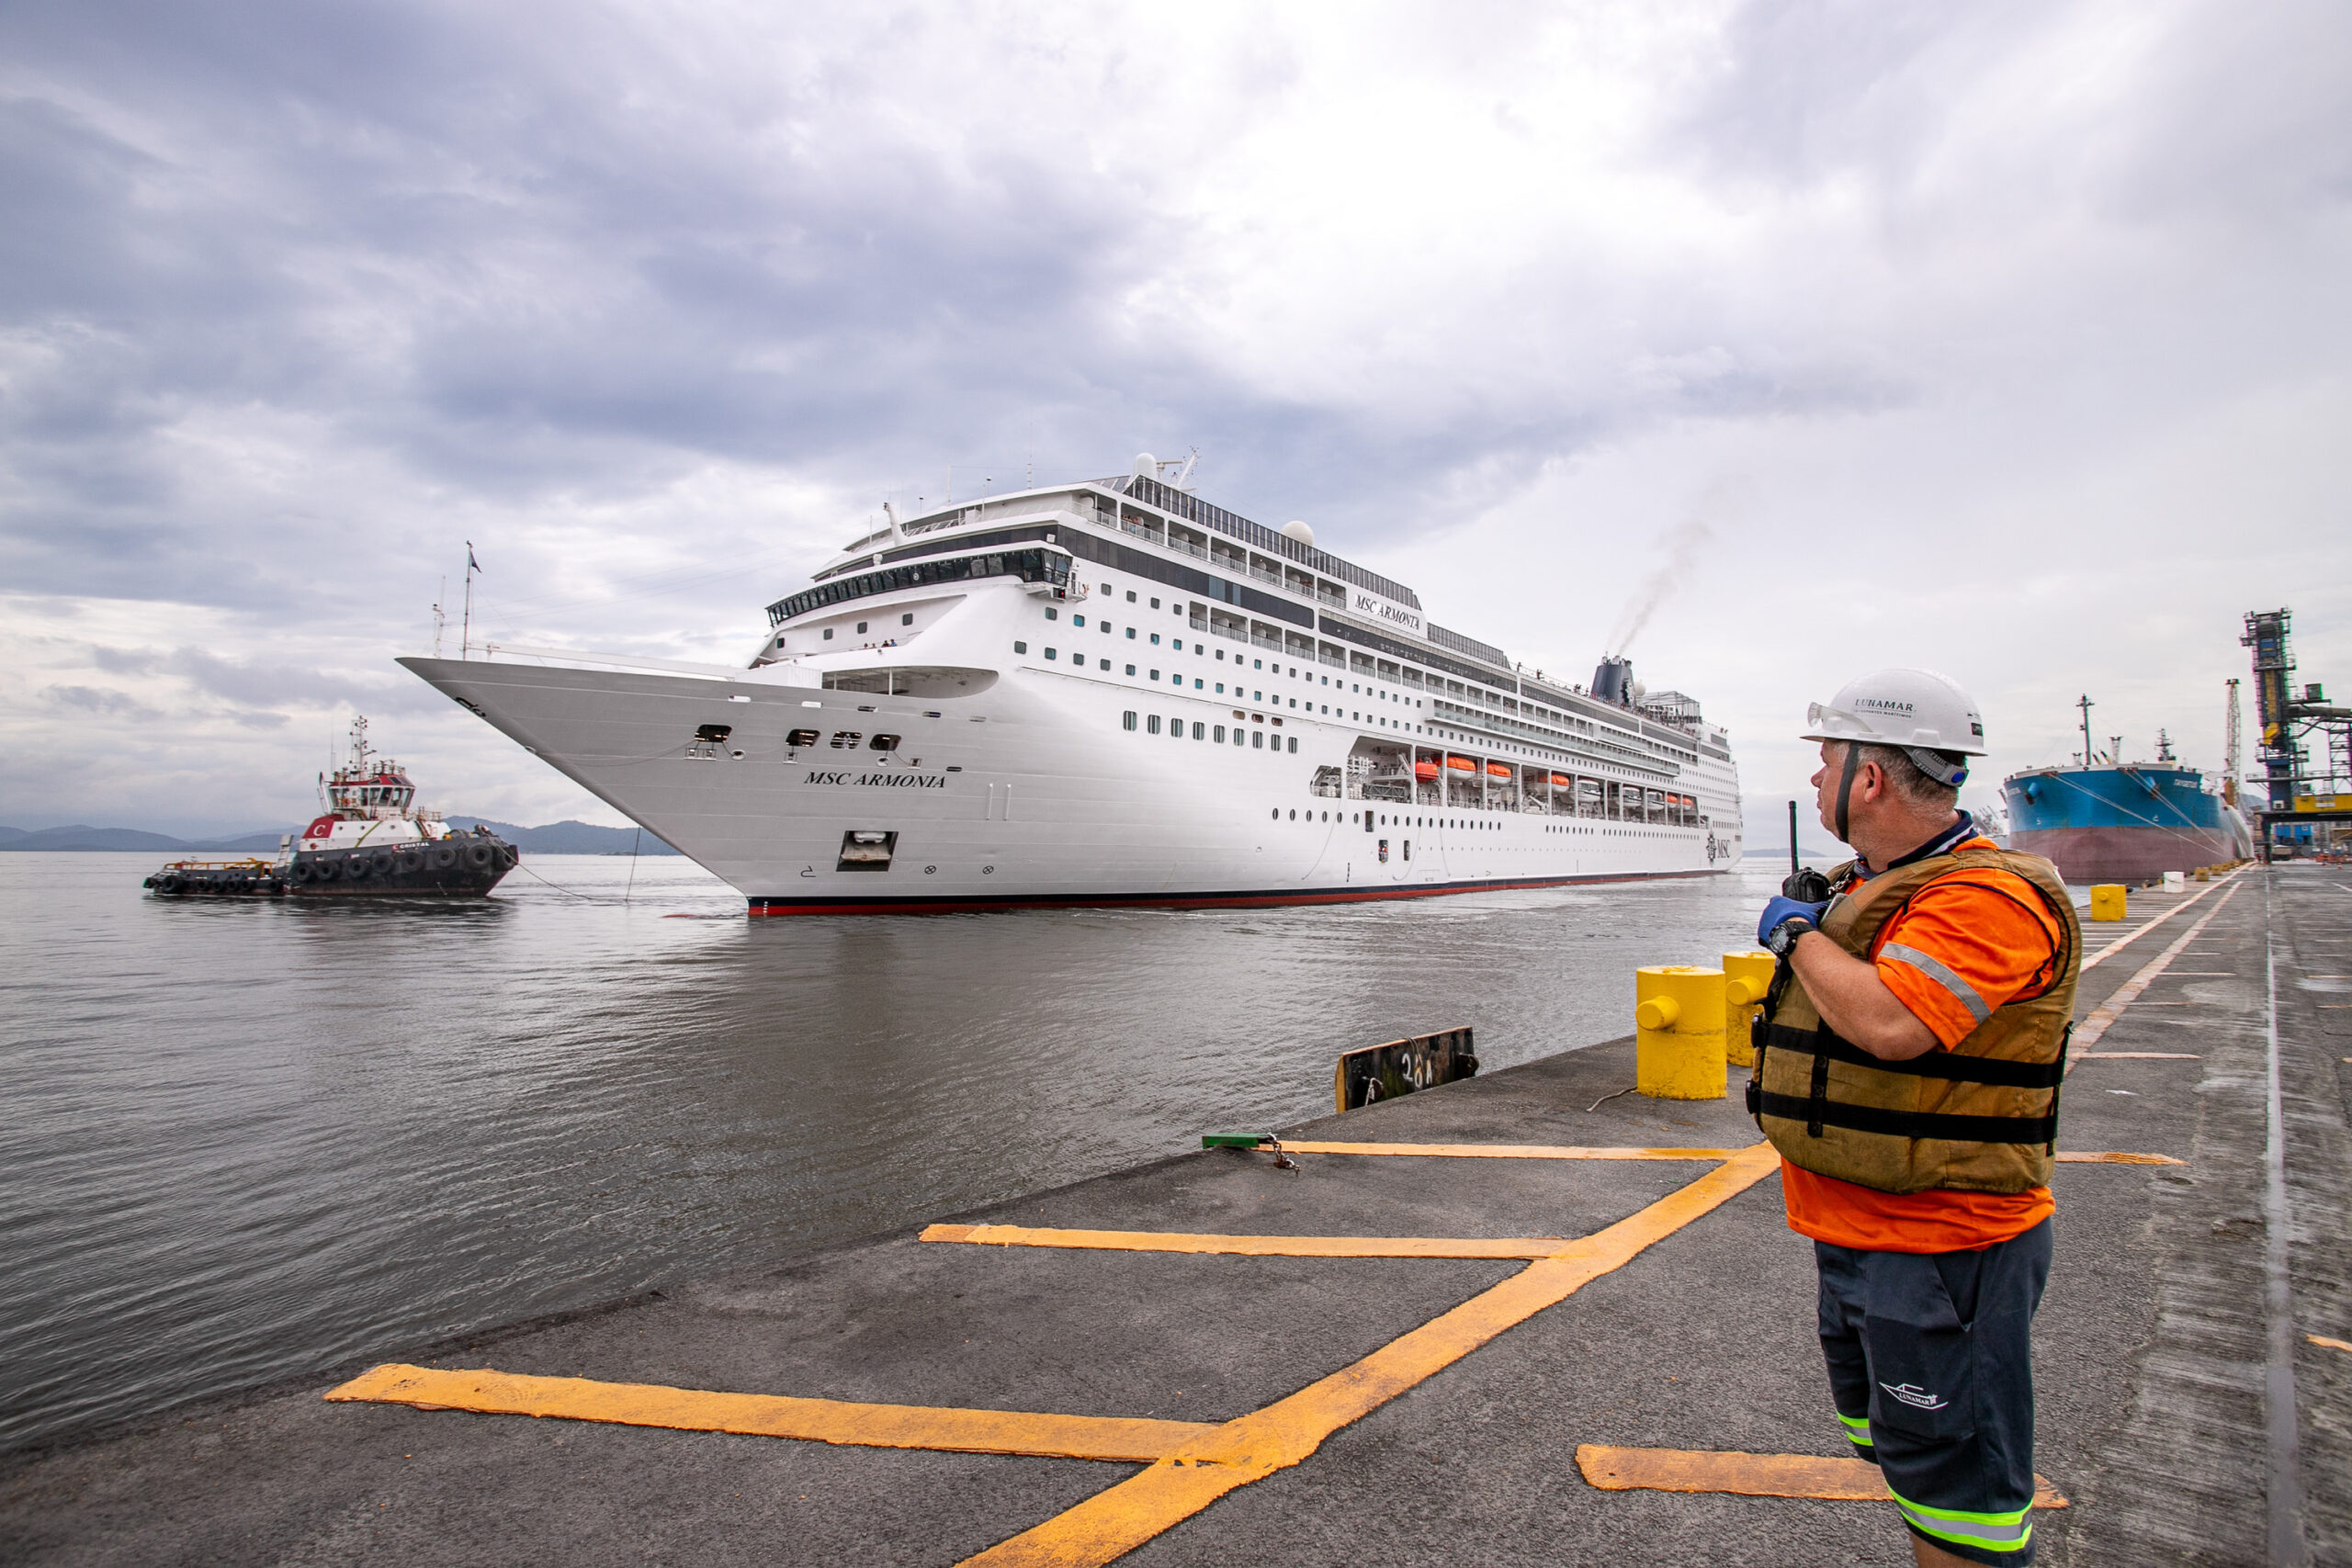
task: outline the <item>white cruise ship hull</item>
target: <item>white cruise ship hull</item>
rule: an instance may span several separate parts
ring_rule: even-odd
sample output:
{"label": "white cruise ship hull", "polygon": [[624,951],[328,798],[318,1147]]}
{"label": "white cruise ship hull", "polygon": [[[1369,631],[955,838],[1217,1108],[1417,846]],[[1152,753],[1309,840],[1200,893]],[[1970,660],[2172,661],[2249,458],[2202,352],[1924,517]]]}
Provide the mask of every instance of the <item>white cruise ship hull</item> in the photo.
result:
{"label": "white cruise ship hull", "polygon": [[[1726,749],[1692,739],[1675,762],[1613,769],[1604,752],[1502,717],[1500,692],[1487,691],[1493,722],[1447,704],[1443,682],[1406,687],[1341,645],[1236,621],[1166,588],[1186,569],[1074,536],[1070,511],[1042,538],[1091,556],[1050,584],[1000,576],[876,591],[873,578],[819,606],[806,594],[774,612],[778,632],[749,667],[679,666],[583,655],[401,660],[403,665],[742,893],[755,914],[990,909],[1053,904],[1265,905],[1334,902],[1722,872],[1739,857],[1737,781]],[[1657,819],[1660,783],[1683,822]]]}

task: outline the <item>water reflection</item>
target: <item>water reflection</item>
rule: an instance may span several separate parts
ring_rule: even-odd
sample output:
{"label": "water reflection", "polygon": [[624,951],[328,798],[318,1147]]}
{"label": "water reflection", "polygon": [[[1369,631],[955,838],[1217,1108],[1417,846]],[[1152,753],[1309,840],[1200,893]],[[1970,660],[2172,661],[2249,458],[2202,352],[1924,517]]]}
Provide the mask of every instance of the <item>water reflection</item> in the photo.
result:
{"label": "water reflection", "polygon": [[0,1160],[12,1174],[0,1205],[0,1446],[479,1326],[763,1260],[797,1246],[891,1227],[1192,1146],[1202,1131],[1261,1130],[1322,1111],[1338,1050],[1468,1021],[1489,1068],[1623,1032],[1637,963],[1702,962],[1745,939],[1774,868],[1699,881],[1471,896],[1405,904],[1227,913],[1131,910],[749,921],[730,890],[679,861],[588,857],[534,857],[489,903],[459,905],[162,904],[140,895],[131,856],[0,855]]}

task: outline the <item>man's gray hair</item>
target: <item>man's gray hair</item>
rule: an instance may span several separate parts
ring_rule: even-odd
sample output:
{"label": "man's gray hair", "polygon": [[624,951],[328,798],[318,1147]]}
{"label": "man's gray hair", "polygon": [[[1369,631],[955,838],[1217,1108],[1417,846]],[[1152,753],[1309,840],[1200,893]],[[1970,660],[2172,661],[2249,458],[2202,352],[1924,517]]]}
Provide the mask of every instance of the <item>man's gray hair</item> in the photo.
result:
{"label": "man's gray hair", "polygon": [[[1926,773],[1913,758],[1908,748],[1873,744],[1861,747],[1861,760],[1878,764],[1897,794],[1918,805],[1950,809],[1955,807],[1960,786],[1943,783]],[[1930,750],[1929,757],[1950,768],[1964,768],[1965,759],[1958,754]]]}

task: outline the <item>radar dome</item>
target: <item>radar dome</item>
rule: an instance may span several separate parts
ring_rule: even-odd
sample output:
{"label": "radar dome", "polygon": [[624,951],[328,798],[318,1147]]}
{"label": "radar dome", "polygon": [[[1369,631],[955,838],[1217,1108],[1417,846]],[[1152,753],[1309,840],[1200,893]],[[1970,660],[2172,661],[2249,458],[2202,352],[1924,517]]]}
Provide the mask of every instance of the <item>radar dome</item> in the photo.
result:
{"label": "radar dome", "polygon": [[1279,531],[1283,536],[1311,548],[1315,543],[1314,532],[1309,525],[1303,521],[1294,520],[1284,525]]}
{"label": "radar dome", "polygon": [[1136,455],[1134,463],[1134,476],[1139,478],[1157,478],[1159,469],[1155,457],[1149,452]]}

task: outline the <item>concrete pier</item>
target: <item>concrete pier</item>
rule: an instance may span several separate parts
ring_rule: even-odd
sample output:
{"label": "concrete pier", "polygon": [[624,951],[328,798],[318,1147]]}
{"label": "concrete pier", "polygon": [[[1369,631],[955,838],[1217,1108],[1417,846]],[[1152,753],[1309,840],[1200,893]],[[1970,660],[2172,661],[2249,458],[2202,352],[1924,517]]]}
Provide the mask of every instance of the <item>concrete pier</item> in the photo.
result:
{"label": "concrete pier", "polygon": [[[1784,1227],[1777,1176],[1736,1097],[1659,1101],[1636,1095],[1631,1038],[1283,1131],[1295,1171],[1261,1151],[1199,1152],[725,1279],[426,1348],[386,1346],[381,1364],[322,1385],[162,1417],[146,1429],[0,1461],[0,1558],[11,1562],[793,1563],[1908,1563],[1897,1517],[1844,1455],[1815,1342],[1811,1245]],[[2352,1275],[2345,1247],[2352,1159],[2352,874],[2290,865],[2132,898],[2126,922],[2095,926],[2059,1139],[2057,1260],[2036,1330],[2042,1563],[2251,1563],[2352,1560]]]}

